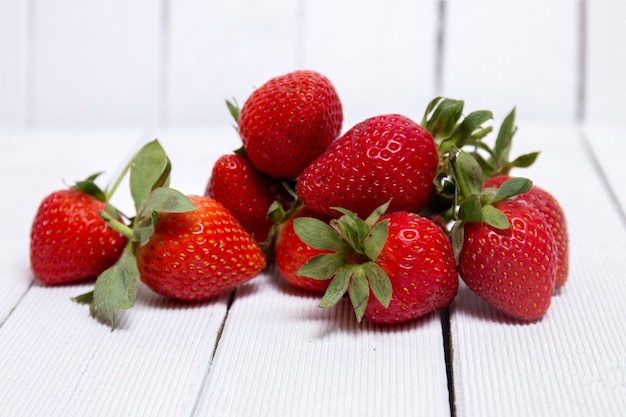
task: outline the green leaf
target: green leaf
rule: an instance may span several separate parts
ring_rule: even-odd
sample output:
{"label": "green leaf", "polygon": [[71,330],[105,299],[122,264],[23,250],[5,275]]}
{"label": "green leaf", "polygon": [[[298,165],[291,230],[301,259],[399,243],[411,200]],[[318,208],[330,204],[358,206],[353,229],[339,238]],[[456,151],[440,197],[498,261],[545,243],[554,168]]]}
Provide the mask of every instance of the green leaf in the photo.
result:
{"label": "green leaf", "polygon": [[509,164],[512,167],[522,168],[526,168],[530,166],[535,162],[538,157],[540,153],[541,152],[533,152],[527,154],[521,155]]}
{"label": "green leaf", "polygon": [[130,188],[136,211],[139,212],[147,200],[157,184],[167,185],[168,181],[168,175],[163,174],[169,174],[170,164],[166,154],[158,141],[155,140],[143,146],[134,157],[130,167]]}
{"label": "green leaf", "polygon": [[393,291],[391,282],[387,274],[380,266],[373,262],[366,262],[363,266],[370,287],[377,300],[386,308],[389,306],[392,296]]}
{"label": "green leaf", "polygon": [[498,202],[517,195],[523,193],[530,191],[533,185],[532,181],[526,178],[518,177],[508,179],[502,184],[497,191],[493,199],[493,202]]}
{"label": "green leaf", "polygon": [[456,157],[455,164],[456,164],[455,171],[457,181],[462,191],[464,198],[474,194],[478,195],[482,192],[483,182],[483,171],[480,165],[472,155],[464,151],[460,151]]}
{"label": "green leaf", "polygon": [[233,98],[233,101],[225,100],[228,109],[230,114],[233,118],[235,122],[238,122],[240,111],[239,107],[235,100]]}
{"label": "green leaf", "polygon": [[467,222],[480,222],[483,220],[482,207],[481,203],[477,195],[471,195],[463,201],[459,208],[458,216],[459,220]]}
{"label": "green leaf", "polygon": [[345,251],[346,244],[340,239],[335,230],[334,230],[327,224],[321,220],[309,217],[300,217],[293,220],[293,224],[295,233],[304,243],[313,248],[321,250],[329,250],[337,252]]}
{"label": "green leaf", "polygon": [[511,112],[506,116],[501,125],[498,134],[495,144],[494,149],[498,165],[500,166],[508,162],[513,138],[516,132],[517,128],[515,124],[515,118],[516,110],[514,107]]}
{"label": "green leaf", "polygon": [[510,224],[505,214],[500,210],[491,205],[487,205],[482,208],[483,223],[484,222],[495,228],[504,230],[509,228]]}
{"label": "green leaf", "polygon": [[93,292],[93,305],[96,313],[109,323],[113,330],[115,323],[115,317],[120,309],[128,309],[133,306],[136,295],[138,272],[135,257],[130,249],[126,249],[123,254],[116,264],[102,273],[98,278],[95,284]]}
{"label": "green leaf", "polygon": [[[464,101],[447,98],[446,98],[437,102],[430,118],[425,115],[426,122],[423,125],[431,134],[437,143],[440,143],[451,136],[459,119],[461,118],[464,105]],[[427,113],[430,113],[430,105]]]}
{"label": "green leaf", "polygon": [[482,137],[489,132],[484,132],[482,125],[493,117],[492,111],[482,110],[480,111],[475,111],[466,116],[453,133],[450,139],[454,147],[461,148],[467,144],[473,143],[476,138],[474,136],[475,132],[478,136],[478,138]]}
{"label": "green leaf", "polygon": [[450,233],[450,241],[452,246],[455,259],[456,263],[458,264],[461,251],[463,246],[464,240],[464,225],[467,223],[462,221],[458,221],[453,224]]}
{"label": "green leaf", "polygon": [[365,223],[370,227],[374,226],[374,225],[387,210],[391,202],[392,201],[389,201],[378,207],[365,219]]}
{"label": "green leaf", "polygon": [[133,240],[138,241],[141,246],[144,246],[150,239],[154,233],[156,224],[158,220],[158,213],[152,211],[152,214],[137,222],[133,230]]}
{"label": "green leaf", "polygon": [[101,174],[100,172],[93,174],[84,180],[77,181],[71,188],[79,191],[83,193],[91,196],[100,201],[105,202],[107,201],[107,197],[105,192],[94,182]]}
{"label": "green leaf", "polygon": [[156,189],[148,196],[141,214],[146,214],[155,211],[159,213],[163,212],[168,213],[181,213],[193,211],[197,208],[186,195],[179,191],[171,188],[161,187]]}
{"label": "green leaf", "polygon": [[340,269],[330,283],[321,300],[319,306],[325,308],[333,306],[341,299],[348,289],[353,270],[351,266],[347,266]]}
{"label": "green leaf", "polygon": [[389,219],[386,219],[375,224],[371,229],[369,233],[363,241],[363,249],[365,254],[370,260],[375,261],[378,257],[384,246],[387,240]]}
{"label": "green leaf", "polygon": [[295,272],[297,275],[319,280],[325,280],[329,279],[336,274],[339,269],[346,265],[346,260],[344,255],[340,253],[328,253],[314,256]]}
{"label": "green leaf", "polygon": [[365,253],[362,246],[363,241],[370,231],[370,226],[365,221],[361,219],[353,212],[340,208],[333,208],[345,214],[338,219],[331,220],[330,226],[335,229],[343,239],[344,241],[348,242],[357,253],[364,255]]}
{"label": "green leaf", "polygon": [[350,299],[358,321],[361,322],[368,303],[369,295],[369,287],[364,268],[355,266],[349,286],[349,291]]}

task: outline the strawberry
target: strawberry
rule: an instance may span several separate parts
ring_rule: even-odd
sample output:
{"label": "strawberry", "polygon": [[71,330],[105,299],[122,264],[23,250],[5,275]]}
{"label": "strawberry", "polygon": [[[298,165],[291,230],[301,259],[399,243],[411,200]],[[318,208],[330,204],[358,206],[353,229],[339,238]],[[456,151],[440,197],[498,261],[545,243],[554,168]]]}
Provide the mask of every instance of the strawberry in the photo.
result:
{"label": "strawberry", "polygon": [[238,116],[238,129],[246,152],[250,160],[257,169],[271,176],[279,178],[294,179],[340,135],[343,119],[343,112],[341,102],[333,85],[324,75],[308,70],[299,70],[273,78],[254,91],[245,102]]}
{"label": "strawberry", "polygon": [[[569,240],[566,219],[563,209],[555,197],[545,190],[535,185],[529,191],[517,195],[516,199],[520,201],[525,201],[537,209],[545,218],[555,238],[557,247],[557,262],[556,287],[559,288],[564,285],[568,278],[569,266]],[[510,176],[502,175],[487,179],[484,183],[484,188],[492,187],[497,188],[501,186],[504,182],[511,178]]]}
{"label": "strawberry", "polygon": [[274,201],[279,201],[285,209],[293,205],[293,198],[287,191],[280,181],[258,171],[254,167],[244,155],[234,154],[225,154],[218,159],[213,167],[204,195],[218,201],[227,208],[240,223],[248,233],[252,235],[257,242],[262,243],[266,241],[274,222],[268,217],[268,210]]}
{"label": "strawberry", "polygon": [[455,297],[458,289],[458,280],[452,246],[441,228],[433,222],[417,214],[400,211],[382,215],[388,206],[388,202],[374,211],[366,220],[362,220],[349,210],[339,209],[344,214],[338,219],[330,221],[330,225],[312,218],[299,218],[294,221],[295,231],[304,242],[317,249],[333,251],[315,256],[297,271],[299,275],[321,280],[331,280],[319,306],[326,307],[336,304],[347,290],[359,322],[364,316],[367,321],[378,323],[399,323],[415,319],[450,304]]}
{"label": "strawberry", "polygon": [[485,222],[465,222],[463,229],[463,243],[460,253],[458,265],[460,275],[469,288],[498,310],[514,318],[528,322],[537,320],[544,316],[550,306],[555,284],[557,264],[557,246],[549,225],[542,214],[530,205],[522,201],[507,199],[494,203],[492,207],[503,213],[511,227],[506,228],[497,228]]}
{"label": "strawberry", "polygon": [[99,215],[100,211],[106,210],[106,203],[76,187],[53,192],[43,199],[33,221],[30,234],[30,257],[31,269],[35,277],[48,284],[62,284],[96,277],[116,262],[121,255],[126,242],[124,236],[109,227]]}
{"label": "strawberry", "polygon": [[434,191],[434,179],[437,174],[439,157],[436,145],[429,132],[407,117],[391,113],[370,118],[356,125],[330,146],[328,150],[303,171],[296,186],[296,192],[303,203],[314,211],[332,216],[338,216],[333,207],[341,207],[354,212],[360,217],[365,217],[377,207],[391,200],[389,211],[401,211],[418,212],[424,208],[429,201]]}
{"label": "strawberry", "polygon": [[188,301],[205,300],[245,282],[258,275],[265,266],[265,257],[257,244],[225,207],[213,199],[199,196],[189,196],[189,200],[198,208],[192,211],[181,213],[160,213],[153,234],[146,243],[137,247],[135,255],[141,280],[155,292],[170,298]]}
{"label": "strawberry", "polygon": [[303,242],[296,234],[294,228],[293,223],[296,218],[305,217],[312,217],[328,223],[331,219],[316,213],[302,205],[295,214],[282,224],[276,240],[274,250],[276,266],[281,276],[289,283],[299,288],[314,292],[324,292],[328,288],[329,280],[318,280],[311,278],[298,275],[297,272],[310,258],[317,255],[332,252],[327,250],[319,250],[312,247]]}

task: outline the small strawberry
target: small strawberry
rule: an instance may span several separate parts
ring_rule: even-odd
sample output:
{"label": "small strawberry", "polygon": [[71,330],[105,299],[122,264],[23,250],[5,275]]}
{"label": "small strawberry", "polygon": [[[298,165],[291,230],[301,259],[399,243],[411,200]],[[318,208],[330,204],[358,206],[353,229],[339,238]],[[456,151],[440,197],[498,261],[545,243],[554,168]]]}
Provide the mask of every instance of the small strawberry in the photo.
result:
{"label": "small strawberry", "polygon": [[524,202],[513,200],[506,200],[492,204],[494,208],[499,210],[505,215],[511,227],[502,230],[483,222],[467,222],[464,226],[464,238],[459,260],[459,274],[468,287],[496,309],[510,316],[523,321],[534,321],[544,316],[550,305],[555,285],[557,262],[556,244],[549,225],[544,218],[535,208]]}
{"label": "small strawberry", "polygon": [[109,227],[99,215],[100,211],[106,210],[106,203],[82,191],[77,187],[56,191],[50,194],[41,202],[32,224],[30,235],[30,257],[31,269],[35,277],[48,284],[60,284],[94,278],[115,263],[121,255],[126,242],[124,236]]}
{"label": "small strawberry", "polygon": [[306,70],[299,70],[273,78],[254,91],[245,102],[238,115],[238,128],[247,156],[257,169],[271,176],[279,178],[294,179],[340,135],[343,119],[343,112],[341,102],[333,85],[325,76],[314,71]]}
{"label": "small strawberry", "polygon": [[305,217],[312,217],[328,223],[331,219],[316,213],[302,205],[295,214],[291,217],[282,225],[275,242],[274,252],[276,266],[281,276],[289,283],[299,288],[315,292],[325,292],[330,281],[326,280],[318,280],[311,278],[298,275],[297,272],[309,259],[323,253],[329,253],[332,251],[315,249],[302,241],[295,232],[293,223],[296,218]]}
{"label": "small strawberry", "polygon": [[268,216],[268,211],[274,201],[279,201],[285,210],[292,205],[294,199],[287,191],[280,181],[258,171],[254,167],[244,155],[236,154],[225,154],[218,159],[213,167],[204,195],[213,198],[226,207],[241,224],[247,232],[251,234],[257,242],[261,243],[265,242],[274,223]]}
{"label": "small strawberry", "polygon": [[154,291],[167,297],[188,301],[205,300],[254,278],[265,266],[265,257],[257,244],[225,207],[213,199],[197,196],[189,196],[190,201],[197,207],[194,211],[179,213],[160,213],[153,234],[146,243],[137,247],[135,255],[141,280]]}
{"label": "small strawberry", "polygon": [[309,245],[317,249],[333,251],[313,257],[298,271],[300,275],[322,280],[331,279],[325,294],[320,303],[322,307],[334,306],[347,290],[359,322],[364,316],[367,321],[378,323],[399,323],[415,319],[450,304],[455,297],[458,289],[458,280],[452,246],[441,228],[433,222],[414,213],[394,212],[380,217],[387,208],[387,204],[376,209],[366,220],[361,220],[352,212],[342,209],[343,216],[327,224],[311,218],[300,218],[295,220],[294,226],[299,237]]}
{"label": "small strawberry", "polygon": [[332,207],[341,207],[354,212],[360,217],[366,216],[377,207],[391,200],[389,211],[400,211],[419,212],[427,205],[434,191],[434,179],[437,174],[438,164],[438,153],[437,148],[429,132],[410,119],[401,115],[393,114],[372,117],[356,125],[331,145],[327,151],[306,168],[300,177],[296,186],[296,191],[303,204],[315,211],[332,216],[338,215]]}
{"label": "small strawberry", "polygon": [[[556,241],[558,255],[556,282],[556,287],[558,288],[564,285],[568,278],[569,266],[569,240],[566,219],[563,209],[555,197],[545,190],[535,185],[529,191],[516,196],[517,201],[525,201],[537,209],[544,217],[548,223]],[[510,176],[503,175],[487,179],[484,183],[484,188],[494,187],[499,188],[506,181],[511,178]]]}

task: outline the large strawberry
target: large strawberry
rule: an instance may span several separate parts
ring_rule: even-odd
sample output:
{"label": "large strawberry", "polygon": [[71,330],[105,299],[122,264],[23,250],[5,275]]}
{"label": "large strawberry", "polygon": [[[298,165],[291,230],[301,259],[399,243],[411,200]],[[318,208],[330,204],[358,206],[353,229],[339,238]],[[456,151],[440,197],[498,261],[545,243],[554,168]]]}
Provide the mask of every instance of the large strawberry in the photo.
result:
{"label": "large strawberry", "polygon": [[125,237],[108,226],[98,214],[106,208],[106,203],[76,187],[72,188],[56,191],[50,194],[41,202],[31,226],[30,239],[30,257],[31,269],[35,277],[48,284],[62,284],[96,277],[116,262],[121,255],[126,241]]}
{"label": "large strawberry", "polygon": [[317,72],[308,70],[298,70],[271,79],[253,92],[244,103],[238,116],[238,129],[246,152],[250,160],[258,170],[274,177],[294,179],[340,135],[343,119],[342,104],[334,87],[327,77]]}
{"label": "large strawberry", "polygon": [[324,307],[334,305],[347,290],[359,322],[364,316],[367,321],[379,323],[397,323],[409,321],[450,304],[455,297],[458,289],[458,278],[451,244],[440,227],[433,222],[414,213],[394,212],[381,216],[387,206],[383,205],[377,209],[365,220],[361,220],[351,211],[340,209],[344,214],[338,219],[331,221],[330,226],[323,222],[309,218],[295,219],[296,232],[309,246],[333,252],[318,255],[312,258],[299,270],[298,274],[322,280],[332,278],[320,305]]}
{"label": "large strawberry", "polygon": [[360,217],[366,216],[379,206],[391,200],[389,211],[403,211],[418,212],[424,208],[429,201],[434,191],[434,179],[437,174],[439,157],[436,145],[429,132],[407,117],[396,114],[389,114],[370,118],[356,125],[330,146],[328,150],[311,164],[300,176],[296,188],[297,193],[304,204],[315,211],[332,216],[339,215],[332,207],[341,207],[354,212]]}
{"label": "large strawberry", "polygon": [[327,288],[330,280],[318,280],[308,277],[298,275],[297,272],[307,261],[313,257],[323,253],[329,253],[332,251],[315,249],[302,241],[295,232],[293,224],[296,218],[305,217],[312,217],[328,223],[331,219],[316,213],[302,205],[294,215],[287,219],[281,227],[275,242],[274,251],[276,266],[281,276],[289,283],[299,288],[315,292],[324,292]]}
{"label": "large strawberry", "polygon": [[274,223],[267,214],[273,202],[277,201],[282,204],[285,209],[289,208],[293,203],[293,198],[287,191],[280,181],[258,171],[254,167],[244,155],[236,154],[225,154],[220,157],[214,165],[204,194],[218,201],[228,209],[248,232],[260,243],[265,242]]}
{"label": "large strawberry", "polygon": [[265,257],[257,244],[225,207],[213,199],[197,196],[189,196],[190,201],[197,207],[194,211],[179,213],[160,213],[154,232],[148,241],[136,249],[135,255],[141,280],[155,292],[171,298],[188,301],[204,300],[243,283],[258,275],[265,265]]}
{"label": "large strawberry", "polygon": [[459,260],[459,271],[460,275],[469,288],[494,307],[507,315],[523,321],[534,321],[544,316],[550,306],[555,284],[557,264],[557,250],[555,241],[549,225],[541,214],[533,206],[521,201],[505,200],[492,205],[505,215],[511,227],[502,230],[483,222],[467,222],[464,227],[464,239]]}
{"label": "large strawberry", "polygon": [[[558,288],[564,285],[568,278],[569,266],[569,239],[565,214],[563,209],[555,197],[547,191],[535,185],[529,191],[517,195],[516,199],[520,201],[524,201],[530,204],[538,210],[544,217],[548,223],[556,241],[558,255],[556,279],[556,287]],[[487,179],[484,183],[485,188],[493,187],[498,188],[506,181],[511,178],[510,176],[503,175]]]}

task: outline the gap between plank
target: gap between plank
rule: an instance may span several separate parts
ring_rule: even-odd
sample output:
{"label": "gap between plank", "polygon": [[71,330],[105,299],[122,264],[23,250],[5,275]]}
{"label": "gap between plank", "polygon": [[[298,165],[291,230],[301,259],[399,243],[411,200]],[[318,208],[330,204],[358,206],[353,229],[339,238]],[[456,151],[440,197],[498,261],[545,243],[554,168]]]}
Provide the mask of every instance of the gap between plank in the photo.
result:
{"label": "gap between plank", "polygon": [[451,325],[450,314],[450,307],[446,307],[440,311],[440,319],[442,328],[442,332],[444,353],[449,399],[450,417],[456,417],[457,413],[456,410],[456,399],[454,379],[453,356],[454,354],[453,349]]}
{"label": "gap between plank", "polygon": [[590,157],[593,167],[600,177],[603,185],[608,194],[611,201],[614,206],[623,225],[626,226],[626,213],[625,209],[621,204],[609,180],[607,175],[602,166],[586,134],[581,131],[580,135],[583,146]]}
{"label": "gap between plank", "polygon": [[221,339],[223,331],[225,327],[229,314],[229,312],[236,296],[237,288],[232,290],[227,303],[226,311],[217,333],[215,343],[209,360],[208,365],[203,378],[200,385],[197,395],[190,414],[190,417],[194,417],[196,415],[198,407],[210,373],[215,355]]}

